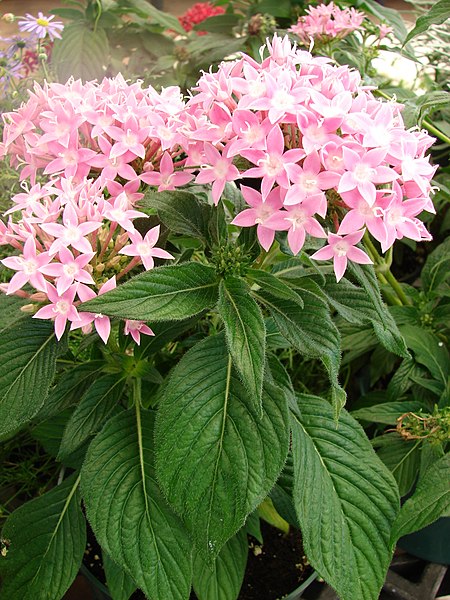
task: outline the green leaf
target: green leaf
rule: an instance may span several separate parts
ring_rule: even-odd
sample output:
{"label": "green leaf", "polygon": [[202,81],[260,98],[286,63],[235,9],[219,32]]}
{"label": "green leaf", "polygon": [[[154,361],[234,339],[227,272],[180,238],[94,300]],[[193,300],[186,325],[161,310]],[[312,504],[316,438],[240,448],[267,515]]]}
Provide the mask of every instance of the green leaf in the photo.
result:
{"label": "green leaf", "polygon": [[449,18],[450,12],[450,0],[440,0],[434,4],[426,14],[421,16],[418,18],[414,27],[408,34],[404,42],[404,45],[414,37],[428,30],[431,25],[438,25],[443,23]]}
{"label": "green leaf", "polygon": [[0,297],[0,333],[3,333],[6,329],[10,329],[17,323],[24,319],[29,318],[25,313],[19,309],[27,302],[13,295],[9,296],[1,292]]}
{"label": "green leaf", "polygon": [[148,190],[144,197],[139,203],[141,207],[156,209],[159,217],[166,227],[172,231],[179,234],[191,236],[200,239],[205,245],[209,238],[209,224],[212,219],[215,208],[205,202],[200,201],[195,195],[189,192],[180,190],[159,192],[154,190]]}
{"label": "green leaf", "polygon": [[62,460],[77,449],[86,440],[100,429],[116,407],[122,396],[125,384],[125,381],[117,375],[106,375],[94,381],[82,397],[79,404],[71,416],[66,426],[59,451],[58,457]]}
{"label": "green leaf", "polygon": [[331,318],[329,310],[325,301],[314,293],[304,289],[299,291],[304,304],[303,310],[297,303],[275,297],[261,289],[255,295],[263,302],[270,311],[281,333],[300,353],[312,358],[320,358],[328,372],[332,388],[333,404],[337,414],[345,403],[346,396],[345,392],[339,385],[338,378],[340,363],[340,338],[339,333]]}
{"label": "green leaf", "polygon": [[52,65],[56,71],[57,77],[60,82],[65,83],[71,76],[87,81],[102,78],[105,74],[106,66],[109,60],[109,45],[107,36],[104,29],[99,28],[94,32],[87,23],[78,22],[65,27],[62,39],[55,41],[52,53]]}
{"label": "green leaf", "polygon": [[185,31],[176,17],[164,11],[159,10],[146,0],[120,0],[118,5],[134,9],[145,18],[149,18],[157,24],[165,29],[172,30],[182,35],[186,35]]}
{"label": "green leaf", "polygon": [[250,514],[247,518],[246,522],[245,527],[247,534],[253,537],[261,544],[263,544],[263,539],[261,531],[260,520],[257,509],[256,511]]}
{"label": "green leaf", "polygon": [[303,308],[303,301],[298,293],[279,279],[276,275],[260,269],[247,269],[246,274],[247,278],[258,285],[260,288],[269,293],[276,298],[293,301]]}
{"label": "green leaf", "polygon": [[52,323],[37,320],[27,319],[18,326],[5,330],[0,337],[0,436],[22,426],[33,418],[42,406],[44,402],[55,373],[58,348]]}
{"label": "green leaf", "polygon": [[213,16],[206,19],[195,25],[193,29],[197,31],[205,31],[213,33],[223,33],[228,34],[239,22],[239,15],[232,13],[226,13],[219,15]]}
{"label": "green leaf", "polygon": [[158,487],[154,469],[153,428],[153,414],[147,411],[125,411],[110,419],[91,443],[81,473],[83,494],[87,515],[98,541],[110,556],[137,584],[151,600],[170,598],[174,600],[188,600],[191,582],[191,544],[181,523],[167,504]]}
{"label": "green leaf", "polygon": [[276,17],[285,18],[289,18],[291,15],[291,4],[289,0],[259,0],[254,10],[259,13],[272,15]]}
{"label": "green leaf", "polygon": [[398,538],[411,533],[415,532],[432,523],[440,517],[446,515],[450,509],[450,489],[449,485],[450,477],[450,453],[447,453],[430,467],[420,480],[414,493],[404,504],[395,522],[392,534],[392,542],[394,545]]}
{"label": "green leaf", "polygon": [[195,554],[193,564],[193,587],[198,600],[236,600],[239,594],[244,576],[247,561],[248,549],[248,542],[245,528],[243,528],[226,543],[211,566],[200,553]]}
{"label": "green leaf", "polygon": [[[448,238],[441,244],[428,256],[421,273],[421,278],[424,289],[429,293],[437,289],[444,282],[448,279],[450,270],[450,238]],[[449,103],[449,99],[447,99],[447,103]]]}
{"label": "green leaf", "polygon": [[407,32],[405,24],[401,15],[397,10],[381,5],[374,0],[364,0],[357,3],[357,7],[373,15],[382,22],[384,22],[393,27],[394,33],[398,40],[405,44],[410,40],[406,39],[407,35]]}
{"label": "green leaf", "polygon": [[91,360],[91,361],[77,365],[61,374],[55,386],[51,388],[48,395],[45,400],[44,404],[37,415],[37,420],[41,421],[59,413],[77,401],[87,388],[91,382],[100,372],[104,365],[103,361],[97,360]]}
{"label": "green leaf", "polygon": [[265,356],[265,325],[261,311],[254,299],[250,296],[248,287],[244,281],[235,277],[231,277],[220,282],[218,310],[224,324],[227,343],[235,367],[254,402],[255,407],[262,415],[261,401],[263,381]]}
{"label": "green leaf", "polygon": [[287,535],[289,532],[289,524],[278,512],[273,503],[270,497],[266,497],[263,501],[258,508],[258,513],[261,518],[266,522],[275,527]]}
{"label": "green leaf", "polygon": [[440,381],[445,386],[449,375],[450,367],[450,356],[443,342],[433,332],[411,325],[406,325],[401,327],[401,332],[405,339],[407,345],[413,352],[415,361],[425,366],[436,380]]}
{"label": "green leaf", "polygon": [[7,556],[1,559],[3,585],[1,590],[2,598],[10,600],[58,600],[62,598],[74,579],[80,567],[86,543],[86,530],[85,521],[80,505],[80,495],[78,489],[79,480],[72,476],[59,485],[43,495],[19,507],[7,520],[2,532],[2,537],[10,542]]}
{"label": "green leaf", "polygon": [[390,432],[373,439],[372,444],[377,451],[377,455],[392,473],[397,483],[399,491],[401,497],[405,496],[411,489],[416,479],[420,463],[420,441],[408,441],[404,439],[396,432]]}
{"label": "green leaf", "polygon": [[136,585],[129,575],[114,562],[106,552],[102,553],[103,564],[108,590],[113,600],[129,600],[130,597],[136,589]]}
{"label": "green leaf", "polygon": [[217,301],[218,287],[218,280],[214,268],[199,263],[191,262],[178,265],[159,267],[136,276],[115,289],[81,305],[81,310],[86,310],[90,312],[100,312],[106,315],[145,321],[159,321],[182,320],[193,316],[214,305]]}
{"label": "green leaf", "polygon": [[335,589],[341,600],[377,600],[391,559],[390,538],[391,528],[398,512],[399,502],[397,489],[394,479],[375,454],[362,428],[346,411],[342,411],[337,425],[331,405],[314,396],[299,395],[299,409],[292,412],[292,449],[294,464],[294,484],[293,497],[300,524],[306,553],[311,564],[327,582]]}
{"label": "green leaf", "polygon": [[286,458],[289,441],[288,414],[286,400],[276,387],[267,384],[263,390],[262,417],[233,368],[226,346],[223,334],[207,338],[189,350],[174,369],[162,394],[156,425],[157,470],[160,483],[170,503],[181,516],[191,533],[200,552],[215,557],[225,543],[231,537],[244,525],[247,515],[253,511],[267,495],[277,479]]}
{"label": "green leaf", "polygon": [[169,342],[173,341],[195,325],[199,318],[199,314],[188,319],[181,321],[169,322],[152,324],[152,330],[155,335],[153,336],[145,336],[144,340],[141,337],[141,344],[138,350],[135,347],[135,356],[147,356],[156,353],[161,349]]}
{"label": "green leaf", "polygon": [[375,334],[382,345],[391,352],[401,357],[405,358],[409,357],[405,342],[397,326],[395,321],[383,301],[380,292],[376,275],[374,269],[371,265],[361,265],[349,261],[348,270],[351,275],[357,280],[361,287],[366,293],[369,300],[372,306],[370,310],[366,305],[366,310],[368,310],[368,317],[371,322]]}
{"label": "green leaf", "polygon": [[398,418],[408,412],[419,412],[425,409],[426,411],[426,407],[422,402],[411,400],[413,401],[400,401],[388,402],[366,407],[351,412],[351,414],[354,418],[372,423],[380,423],[388,425],[395,425]]}

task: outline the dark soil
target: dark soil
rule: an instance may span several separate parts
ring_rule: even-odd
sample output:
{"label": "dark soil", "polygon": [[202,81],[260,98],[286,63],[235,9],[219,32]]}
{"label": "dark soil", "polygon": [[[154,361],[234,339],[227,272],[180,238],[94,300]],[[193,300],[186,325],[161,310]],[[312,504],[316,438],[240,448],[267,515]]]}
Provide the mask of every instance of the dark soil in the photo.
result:
{"label": "dark soil", "polygon": [[[299,531],[292,529],[288,536],[261,520],[261,530],[264,542],[262,546],[255,538],[249,537],[249,549],[247,567],[240,594],[238,600],[278,600],[295,590],[306,577],[311,573],[311,569],[307,564]],[[192,592],[190,600],[198,600]]]}
{"label": "dark soil", "polygon": [[262,546],[254,538],[249,538],[249,551],[247,567],[240,595],[238,600],[277,600],[290,593],[296,589],[304,579],[310,575],[311,569],[308,565],[303,549],[301,535],[299,531],[292,528],[289,534],[285,535],[277,529],[261,521],[261,528],[264,542]]}

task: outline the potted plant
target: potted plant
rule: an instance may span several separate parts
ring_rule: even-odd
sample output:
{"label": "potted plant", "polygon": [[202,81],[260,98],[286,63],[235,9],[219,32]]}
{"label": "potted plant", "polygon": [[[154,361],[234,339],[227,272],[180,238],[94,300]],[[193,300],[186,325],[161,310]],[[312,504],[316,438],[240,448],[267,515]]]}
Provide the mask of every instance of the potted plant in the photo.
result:
{"label": "potted plant", "polygon": [[[275,36],[267,44],[262,62],[245,55],[203,75],[187,101],[176,87],[157,90],[126,82],[122,76],[84,83],[78,80],[35,87],[27,103],[5,116],[2,152],[21,173],[23,192],[14,195],[8,221],[0,225],[1,244],[11,248],[2,263],[11,273],[0,306],[7,322],[0,340],[0,434],[7,438],[23,427],[37,427],[63,416],[58,458],[62,465],[59,485],[13,512],[4,526],[3,592],[7,597],[61,598],[77,574],[86,545],[86,517],[110,565],[111,576],[141,589],[148,598],[188,599],[192,586],[200,600],[218,597],[237,598],[245,560],[246,533],[258,508],[270,496],[279,515],[300,525],[306,554],[313,568],[346,600],[377,598],[407,509],[400,511],[398,485],[354,417],[343,408],[347,396],[339,378],[341,340],[334,313],[356,326],[370,325],[383,347],[406,360],[409,355],[404,339],[382,298],[372,263],[382,264],[369,235],[387,252],[398,237],[426,240],[430,237],[418,214],[433,208],[429,193],[434,170],[425,153],[433,141],[426,133],[404,128],[399,105],[382,101],[363,85],[357,72],[297,49],[288,39]],[[321,397],[302,386],[301,357],[312,359],[329,381]],[[392,295],[400,299],[405,292],[384,262],[383,275]],[[388,148],[369,127],[372,122],[387,132]],[[259,179],[258,188],[234,184],[247,177]],[[425,519],[436,518],[446,508],[436,503]]]}

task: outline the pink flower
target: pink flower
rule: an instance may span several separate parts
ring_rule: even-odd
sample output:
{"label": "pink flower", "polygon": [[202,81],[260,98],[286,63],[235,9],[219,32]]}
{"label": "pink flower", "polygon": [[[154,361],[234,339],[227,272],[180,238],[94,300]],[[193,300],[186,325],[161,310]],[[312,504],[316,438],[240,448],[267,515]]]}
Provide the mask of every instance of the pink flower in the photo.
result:
{"label": "pink flower", "polygon": [[270,192],[265,201],[263,201],[261,194],[252,188],[245,186],[241,186],[241,191],[246,201],[252,208],[246,209],[239,213],[231,223],[243,227],[248,227],[257,225],[257,236],[260,243],[263,248],[268,251],[274,240],[275,234],[275,230],[264,226],[270,217],[279,211],[282,206],[283,202],[280,194],[281,190],[279,187],[275,188]]}
{"label": "pink flower", "polygon": [[356,151],[343,147],[343,155],[346,172],[342,175],[338,187],[338,192],[348,192],[356,189],[371,207],[376,199],[376,189],[375,184],[379,184],[391,182],[398,178],[398,174],[392,169],[381,164],[386,156],[386,149],[375,149],[364,152],[361,157]]}
{"label": "pink flower", "polygon": [[318,221],[313,216],[317,211],[317,205],[315,197],[311,197],[306,199],[300,204],[290,207],[284,211],[279,211],[273,214],[266,222],[266,227],[279,231],[284,230],[288,230],[288,241],[290,248],[295,255],[299,253],[304,244],[307,233],[316,238],[326,238],[327,235]]}
{"label": "pink flower", "polygon": [[288,165],[293,165],[306,155],[302,149],[294,149],[285,151],[285,146],[283,134],[279,126],[275,125],[267,136],[267,147],[266,151],[254,150],[241,151],[243,156],[258,166],[247,170],[243,173],[243,177],[262,177],[261,189],[262,197],[265,201],[269,193],[275,183],[286,189],[290,186],[287,171]]}
{"label": "pink flower", "polygon": [[113,205],[106,206],[103,216],[111,221],[111,222],[116,223],[122,227],[126,231],[135,232],[135,228],[132,219],[139,218],[144,218],[148,216],[144,213],[128,208],[129,204],[126,194],[122,192],[120,195],[115,198]]}
{"label": "pink flower", "polygon": [[67,204],[63,212],[63,225],[56,223],[50,223],[40,224],[43,230],[56,238],[50,247],[49,254],[56,254],[60,249],[69,245],[83,253],[92,253],[92,247],[89,241],[85,236],[97,230],[101,225],[101,223],[88,221],[80,223],[76,210],[72,204]]}
{"label": "pink flower", "polygon": [[143,239],[142,236],[138,231],[130,232],[130,238],[132,243],[126,246],[120,250],[120,253],[129,256],[134,256],[140,258],[146,270],[151,270],[154,266],[154,262],[153,257],[156,257],[166,259],[173,259],[174,257],[168,252],[162,249],[154,247],[159,237],[160,230],[160,226],[158,225],[147,232]]}
{"label": "pink flower", "polygon": [[224,189],[226,182],[238,179],[240,176],[239,170],[232,163],[232,159],[227,157],[227,149],[224,149],[222,154],[213,146],[209,143],[205,143],[204,150],[208,163],[202,166],[200,173],[196,176],[196,183],[213,183],[212,188],[212,195],[214,203],[217,204]]}
{"label": "pink flower", "polygon": [[23,287],[28,282],[37,289],[45,292],[47,288],[47,283],[44,278],[41,271],[50,261],[52,256],[47,252],[37,253],[35,238],[29,235],[24,245],[22,256],[14,256],[6,258],[0,261],[7,267],[18,272],[10,279],[7,294],[12,294]]}
{"label": "pink flower", "polygon": [[150,185],[158,186],[158,191],[169,190],[173,190],[186,184],[194,178],[190,171],[179,171],[175,172],[172,158],[168,152],[164,152],[163,156],[160,163],[159,171],[154,171],[143,173],[140,177],[141,180]]}
{"label": "pink flower", "polygon": [[[72,322],[71,327],[71,331],[80,328],[86,333],[90,332],[93,323],[98,334],[104,343],[106,344],[110,335],[111,327],[110,318],[100,313],[79,312],[77,319]],[[81,285],[77,287],[77,292],[83,303],[97,296],[95,292],[91,289]],[[99,290],[98,295],[101,295],[115,288],[116,286],[116,282],[115,275],[103,284]]]}
{"label": "pink flower", "polygon": [[78,320],[78,313],[74,305],[74,300],[77,289],[77,285],[70,286],[63,294],[59,295],[56,289],[52,284],[48,283],[46,292],[51,304],[43,307],[37,311],[33,318],[48,319],[54,320],[55,332],[57,339],[60,340],[66,328],[67,321],[73,322]]}
{"label": "pink flower", "polygon": [[328,234],[328,245],[322,248],[313,254],[311,258],[317,260],[328,260],[333,259],[334,271],[338,282],[341,279],[345,272],[348,260],[362,264],[372,264],[371,260],[365,252],[354,246],[360,242],[364,234],[363,230],[343,236],[331,233]]}
{"label": "pink flower", "polygon": [[93,284],[95,283],[90,273],[84,269],[95,255],[95,253],[90,253],[82,254],[76,258],[66,247],[62,247],[58,254],[60,262],[45,265],[40,268],[41,272],[45,274],[56,278],[56,288],[59,295],[63,294],[72,285],[74,281],[80,282],[86,284]]}
{"label": "pink flower", "polygon": [[140,334],[143,334],[152,336],[156,335],[143,321],[131,320],[126,319],[125,324],[124,331],[125,335],[131,335],[136,344],[140,346]]}

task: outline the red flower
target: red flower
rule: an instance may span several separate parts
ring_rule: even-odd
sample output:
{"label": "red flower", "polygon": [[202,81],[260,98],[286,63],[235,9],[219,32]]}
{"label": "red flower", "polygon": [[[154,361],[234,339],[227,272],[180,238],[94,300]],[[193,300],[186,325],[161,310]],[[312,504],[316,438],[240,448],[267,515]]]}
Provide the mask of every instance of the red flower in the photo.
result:
{"label": "red flower", "polygon": [[[182,15],[178,18],[182,26],[186,32],[190,32],[194,26],[210,17],[222,14],[226,11],[223,7],[215,7],[209,2],[200,2],[195,4]],[[197,35],[205,35],[206,31],[197,31]]]}

